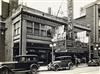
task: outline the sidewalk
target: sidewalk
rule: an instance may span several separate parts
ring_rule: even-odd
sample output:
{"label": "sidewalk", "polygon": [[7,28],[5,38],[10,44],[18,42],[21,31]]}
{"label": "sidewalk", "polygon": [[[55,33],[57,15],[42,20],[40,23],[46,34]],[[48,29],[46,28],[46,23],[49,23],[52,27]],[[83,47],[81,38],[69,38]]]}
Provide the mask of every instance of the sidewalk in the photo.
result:
{"label": "sidewalk", "polygon": [[47,66],[41,66],[39,69],[39,71],[42,70],[48,70]]}

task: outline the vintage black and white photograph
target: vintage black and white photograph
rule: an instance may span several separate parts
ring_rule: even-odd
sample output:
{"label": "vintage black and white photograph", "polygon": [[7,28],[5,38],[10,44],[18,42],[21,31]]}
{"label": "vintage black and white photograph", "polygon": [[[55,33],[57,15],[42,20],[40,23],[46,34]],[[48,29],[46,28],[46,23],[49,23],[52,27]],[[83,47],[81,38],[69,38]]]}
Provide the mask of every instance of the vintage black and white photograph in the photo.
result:
{"label": "vintage black and white photograph", "polygon": [[0,0],[0,74],[100,74],[100,0]]}

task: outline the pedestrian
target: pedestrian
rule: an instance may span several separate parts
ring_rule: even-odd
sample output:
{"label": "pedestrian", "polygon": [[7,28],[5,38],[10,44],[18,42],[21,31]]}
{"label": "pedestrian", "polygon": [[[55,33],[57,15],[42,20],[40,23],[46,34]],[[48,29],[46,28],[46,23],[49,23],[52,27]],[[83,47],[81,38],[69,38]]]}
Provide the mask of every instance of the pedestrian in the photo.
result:
{"label": "pedestrian", "polygon": [[75,64],[77,68],[79,64],[79,60],[76,56],[75,60]]}

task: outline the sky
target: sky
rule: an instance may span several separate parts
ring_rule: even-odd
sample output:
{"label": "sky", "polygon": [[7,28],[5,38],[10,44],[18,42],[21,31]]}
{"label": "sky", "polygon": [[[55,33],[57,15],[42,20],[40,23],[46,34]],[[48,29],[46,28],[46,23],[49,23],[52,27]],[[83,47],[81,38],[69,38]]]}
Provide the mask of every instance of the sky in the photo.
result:
{"label": "sky", "polygon": [[[60,11],[58,15],[59,16],[63,16],[61,17],[66,16],[67,16],[67,0],[18,0],[20,1],[21,4],[22,2],[22,1],[25,3],[22,3],[33,8],[46,12],[48,12],[48,7],[51,7],[52,9],[52,13],[53,15],[57,15],[57,13],[59,9],[60,5],[61,7]],[[83,6],[88,4],[96,0],[73,0],[74,2],[73,1],[74,5],[74,18],[76,18],[80,16],[80,8],[83,7]]]}
{"label": "sky", "polygon": [[[63,17],[63,16],[67,16],[67,0],[19,0],[19,3],[22,4],[23,2],[23,4],[35,9],[42,11],[47,13],[48,11],[48,7],[51,7],[52,11],[52,15],[57,15],[57,13],[61,5],[61,7],[60,11],[58,15],[58,16]],[[91,3],[92,2],[96,0],[74,0],[73,4],[74,2],[74,18],[76,18],[80,16],[80,8],[87,4]],[[8,2],[8,0],[3,0],[6,1]],[[0,3],[0,5],[1,5],[1,4]]]}

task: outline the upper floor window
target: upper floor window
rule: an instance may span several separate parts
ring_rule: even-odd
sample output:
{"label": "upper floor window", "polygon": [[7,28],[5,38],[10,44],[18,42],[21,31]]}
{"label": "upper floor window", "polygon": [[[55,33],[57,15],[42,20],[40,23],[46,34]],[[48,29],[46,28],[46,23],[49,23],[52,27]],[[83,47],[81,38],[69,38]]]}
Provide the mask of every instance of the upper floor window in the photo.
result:
{"label": "upper floor window", "polygon": [[21,34],[20,33],[20,21],[19,21],[15,23],[14,26],[14,36],[17,35]]}
{"label": "upper floor window", "polygon": [[27,27],[33,27],[33,22],[32,21],[28,21],[27,19]]}
{"label": "upper floor window", "polygon": [[40,34],[40,24],[35,22],[34,23],[34,34],[35,36],[39,36]]}
{"label": "upper floor window", "polygon": [[41,36],[47,36],[46,31],[46,25],[42,24],[41,25]]}
{"label": "upper floor window", "polygon": [[33,28],[27,27],[27,34],[32,34],[33,32]]}
{"label": "upper floor window", "polygon": [[33,34],[33,22],[32,21],[28,21],[27,19],[27,34]]}
{"label": "upper floor window", "polygon": [[47,37],[51,37],[52,35],[52,28],[54,28],[50,26],[46,26],[47,33]]}
{"label": "upper floor window", "polygon": [[40,24],[35,22],[34,23],[34,28],[36,29],[40,29]]}

